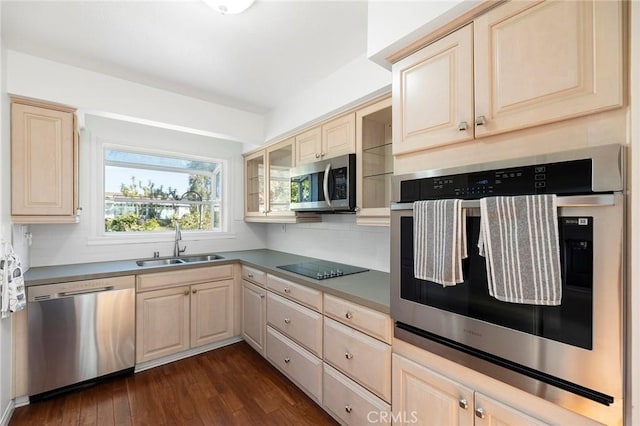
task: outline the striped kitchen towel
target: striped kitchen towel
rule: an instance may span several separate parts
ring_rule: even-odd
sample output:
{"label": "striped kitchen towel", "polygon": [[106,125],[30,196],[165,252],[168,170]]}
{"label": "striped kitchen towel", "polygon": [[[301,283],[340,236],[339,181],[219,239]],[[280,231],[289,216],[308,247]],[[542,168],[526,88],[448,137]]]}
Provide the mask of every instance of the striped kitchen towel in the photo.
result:
{"label": "striped kitchen towel", "polygon": [[430,281],[446,286],[450,286],[463,282],[462,269],[462,259],[467,257],[466,238],[466,210],[462,208],[462,201],[457,199],[449,200],[434,200],[414,202],[414,276],[419,279]]}
{"label": "striped kitchen towel", "polygon": [[494,197],[480,199],[481,224],[478,245],[481,255],[486,258],[487,281],[490,295],[501,301],[516,303],[542,305],[560,305],[562,297],[556,195],[533,195],[509,197]]}

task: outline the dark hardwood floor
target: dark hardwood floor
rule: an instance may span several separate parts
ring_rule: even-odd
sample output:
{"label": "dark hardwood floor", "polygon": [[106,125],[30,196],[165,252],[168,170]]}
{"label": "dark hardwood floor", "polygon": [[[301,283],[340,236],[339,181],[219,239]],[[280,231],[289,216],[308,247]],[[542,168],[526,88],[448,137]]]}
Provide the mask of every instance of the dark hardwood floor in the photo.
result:
{"label": "dark hardwood floor", "polygon": [[10,426],[25,425],[300,425],[336,425],[335,421],[314,402],[245,343],[241,342],[129,376],[111,379],[88,388],[72,392],[16,409],[10,421]]}

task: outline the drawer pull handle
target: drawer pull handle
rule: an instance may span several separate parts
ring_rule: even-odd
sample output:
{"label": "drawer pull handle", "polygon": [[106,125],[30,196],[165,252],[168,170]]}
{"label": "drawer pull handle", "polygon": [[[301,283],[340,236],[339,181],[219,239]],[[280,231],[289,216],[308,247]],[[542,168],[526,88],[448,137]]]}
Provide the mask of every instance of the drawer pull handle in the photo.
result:
{"label": "drawer pull handle", "polygon": [[288,364],[291,360],[291,359],[287,357],[287,358],[284,359],[284,362]]}
{"label": "drawer pull handle", "polygon": [[457,131],[466,131],[468,127],[468,125],[466,121],[461,121],[458,125],[457,129],[459,130]]}
{"label": "drawer pull handle", "polygon": [[348,311],[347,313],[346,311],[345,318],[348,319],[352,319],[353,317],[353,313]]}
{"label": "drawer pull handle", "polygon": [[254,275],[251,273],[250,272],[247,276],[249,277],[247,278],[254,278]]}
{"label": "drawer pull handle", "polygon": [[346,352],[345,354],[345,358],[347,359],[351,359],[353,358],[353,354],[349,352]]}
{"label": "drawer pull handle", "polygon": [[475,411],[476,418],[477,417],[481,419],[484,419],[485,417],[485,413],[483,409],[484,408],[477,408]]}
{"label": "drawer pull handle", "polygon": [[290,318],[285,318],[284,320],[285,324],[290,324],[291,322]]}
{"label": "drawer pull handle", "polygon": [[284,290],[285,293],[290,293],[291,291],[292,290],[288,287],[285,287]]}
{"label": "drawer pull handle", "polygon": [[189,294],[189,290],[184,290],[183,294],[186,296],[190,295]]}
{"label": "drawer pull handle", "polygon": [[352,407],[348,404],[346,405],[345,406],[345,410],[347,413],[351,413],[352,411]]}
{"label": "drawer pull handle", "polygon": [[463,409],[467,409],[468,407],[468,401],[465,399],[460,399],[459,402],[459,407]]}

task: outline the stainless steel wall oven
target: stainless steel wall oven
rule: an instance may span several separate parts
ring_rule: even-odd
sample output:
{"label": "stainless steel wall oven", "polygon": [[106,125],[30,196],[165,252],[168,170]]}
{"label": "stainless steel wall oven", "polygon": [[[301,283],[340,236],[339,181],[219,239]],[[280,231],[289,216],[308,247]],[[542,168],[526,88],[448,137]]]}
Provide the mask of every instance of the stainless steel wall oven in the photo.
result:
{"label": "stainless steel wall oven", "polygon": [[[451,169],[435,170],[394,177],[391,220],[391,314],[396,323],[395,336],[571,409],[588,404],[592,410],[615,406],[622,414],[624,318],[623,299],[624,207],[622,157],[622,145],[608,145],[558,153]],[[484,258],[479,257],[477,245],[479,232],[479,199],[484,197],[556,193],[558,197],[558,221],[563,300],[560,306],[544,306],[502,302],[489,295]],[[468,208],[467,225],[467,246],[469,257],[463,261],[463,283],[447,287],[414,278],[413,204],[416,200],[463,198],[463,207]]]}

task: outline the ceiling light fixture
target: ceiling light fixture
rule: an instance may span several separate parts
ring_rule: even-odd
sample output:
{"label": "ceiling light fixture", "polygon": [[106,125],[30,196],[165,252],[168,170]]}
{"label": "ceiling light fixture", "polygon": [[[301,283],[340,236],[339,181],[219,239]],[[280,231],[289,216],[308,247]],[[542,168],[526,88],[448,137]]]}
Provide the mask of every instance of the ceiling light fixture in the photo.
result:
{"label": "ceiling light fixture", "polygon": [[222,14],[238,14],[246,10],[253,4],[255,0],[203,0],[205,4]]}

